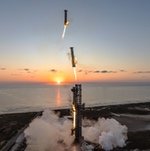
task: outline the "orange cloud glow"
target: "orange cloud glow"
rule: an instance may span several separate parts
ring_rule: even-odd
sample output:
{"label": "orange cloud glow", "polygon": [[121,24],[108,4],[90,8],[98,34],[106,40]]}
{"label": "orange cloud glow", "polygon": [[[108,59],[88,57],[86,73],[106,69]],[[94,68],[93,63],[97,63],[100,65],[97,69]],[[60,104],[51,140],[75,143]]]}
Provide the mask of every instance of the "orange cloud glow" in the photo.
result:
{"label": "orange cloud glow", "polygon": [[74,74],[72,69],[69,69],[65,71],[56,70],[52,69],[51,71],[45,70],[41,70],[34,72],[30,68],[30,72],[25,70],[20,70],[16,69],[18,70],[1,70],[0,73],[0,82],[43,82],[56,84],[58,83],[63,84],[61,83],[80,82],[119,82],[123,81],[123,82],[127,81],[131,82],[138,81],[150,81],[148,72],[147,74],[143,73],[143,72],[139,74],[136,74],[132,71],[133,70],[124,72],[122,71],[99,70],[77,70],[77,80],[75,80]]}

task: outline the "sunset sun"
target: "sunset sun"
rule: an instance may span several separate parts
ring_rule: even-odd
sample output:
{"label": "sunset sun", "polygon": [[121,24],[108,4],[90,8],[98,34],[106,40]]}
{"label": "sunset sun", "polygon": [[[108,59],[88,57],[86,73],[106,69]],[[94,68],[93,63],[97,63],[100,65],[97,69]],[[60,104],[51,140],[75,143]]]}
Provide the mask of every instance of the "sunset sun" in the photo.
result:
{"label": "sunset sun", "polygon": [[57,84],[60,84],[62,82],[59,80],[57,80]]}

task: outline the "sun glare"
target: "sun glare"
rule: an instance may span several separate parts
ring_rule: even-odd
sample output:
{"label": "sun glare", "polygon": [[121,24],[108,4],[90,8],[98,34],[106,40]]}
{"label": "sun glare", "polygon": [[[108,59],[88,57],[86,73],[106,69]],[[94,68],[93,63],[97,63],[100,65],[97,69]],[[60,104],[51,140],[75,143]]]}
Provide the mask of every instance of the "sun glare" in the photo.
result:
{"label": "sun glare", "polygon": [[59,80],[58,79],[57,84],[60,84],[62,82]]}

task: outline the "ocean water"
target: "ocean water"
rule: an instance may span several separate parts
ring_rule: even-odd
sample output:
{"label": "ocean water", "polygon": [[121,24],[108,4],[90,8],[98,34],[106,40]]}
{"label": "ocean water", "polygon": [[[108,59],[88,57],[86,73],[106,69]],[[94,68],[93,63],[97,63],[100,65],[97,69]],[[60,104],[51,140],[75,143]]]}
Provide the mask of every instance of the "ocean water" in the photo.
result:
{"label": "ocean water", "polygon": [[[75,85],[72,83],[73,84],[57,85],[53,85],[42,83],[0,83],[0,114],[9,113],[27,112],[34,111],[40,111],[45,109],[48,108],[54,109],[55,108],[68,108],[71,106],[72,100],[72,95],[71,88]],[[81,83],[82,85],[82,102],[84,102],[86,107],[87,106],[100,106],[114,104],[123,104],[143,102],[150,102],[150,83]]]}

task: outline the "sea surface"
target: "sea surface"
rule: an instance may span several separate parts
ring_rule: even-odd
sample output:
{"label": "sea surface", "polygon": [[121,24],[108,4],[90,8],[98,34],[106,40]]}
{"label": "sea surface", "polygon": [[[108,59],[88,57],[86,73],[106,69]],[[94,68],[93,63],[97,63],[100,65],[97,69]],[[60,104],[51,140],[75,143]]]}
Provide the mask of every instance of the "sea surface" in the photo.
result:
{"label": "sea surface", "polygon": [[[42,83],[0,83],[0,114],[9,113],[29,112],[36,111],[40,111],[48,108],[52,109],[59,108],[67,108],[71,107],[72,99],[72,92],[71,90],[73,86],[74,88],[75,83],[67,84],[63,84],[57,85]],[[139,103],[140,102],[150,102],[150,83],[81,83],[82,85],[82,102],[85,103],[85,106],[99,106],[117,104]]]}

